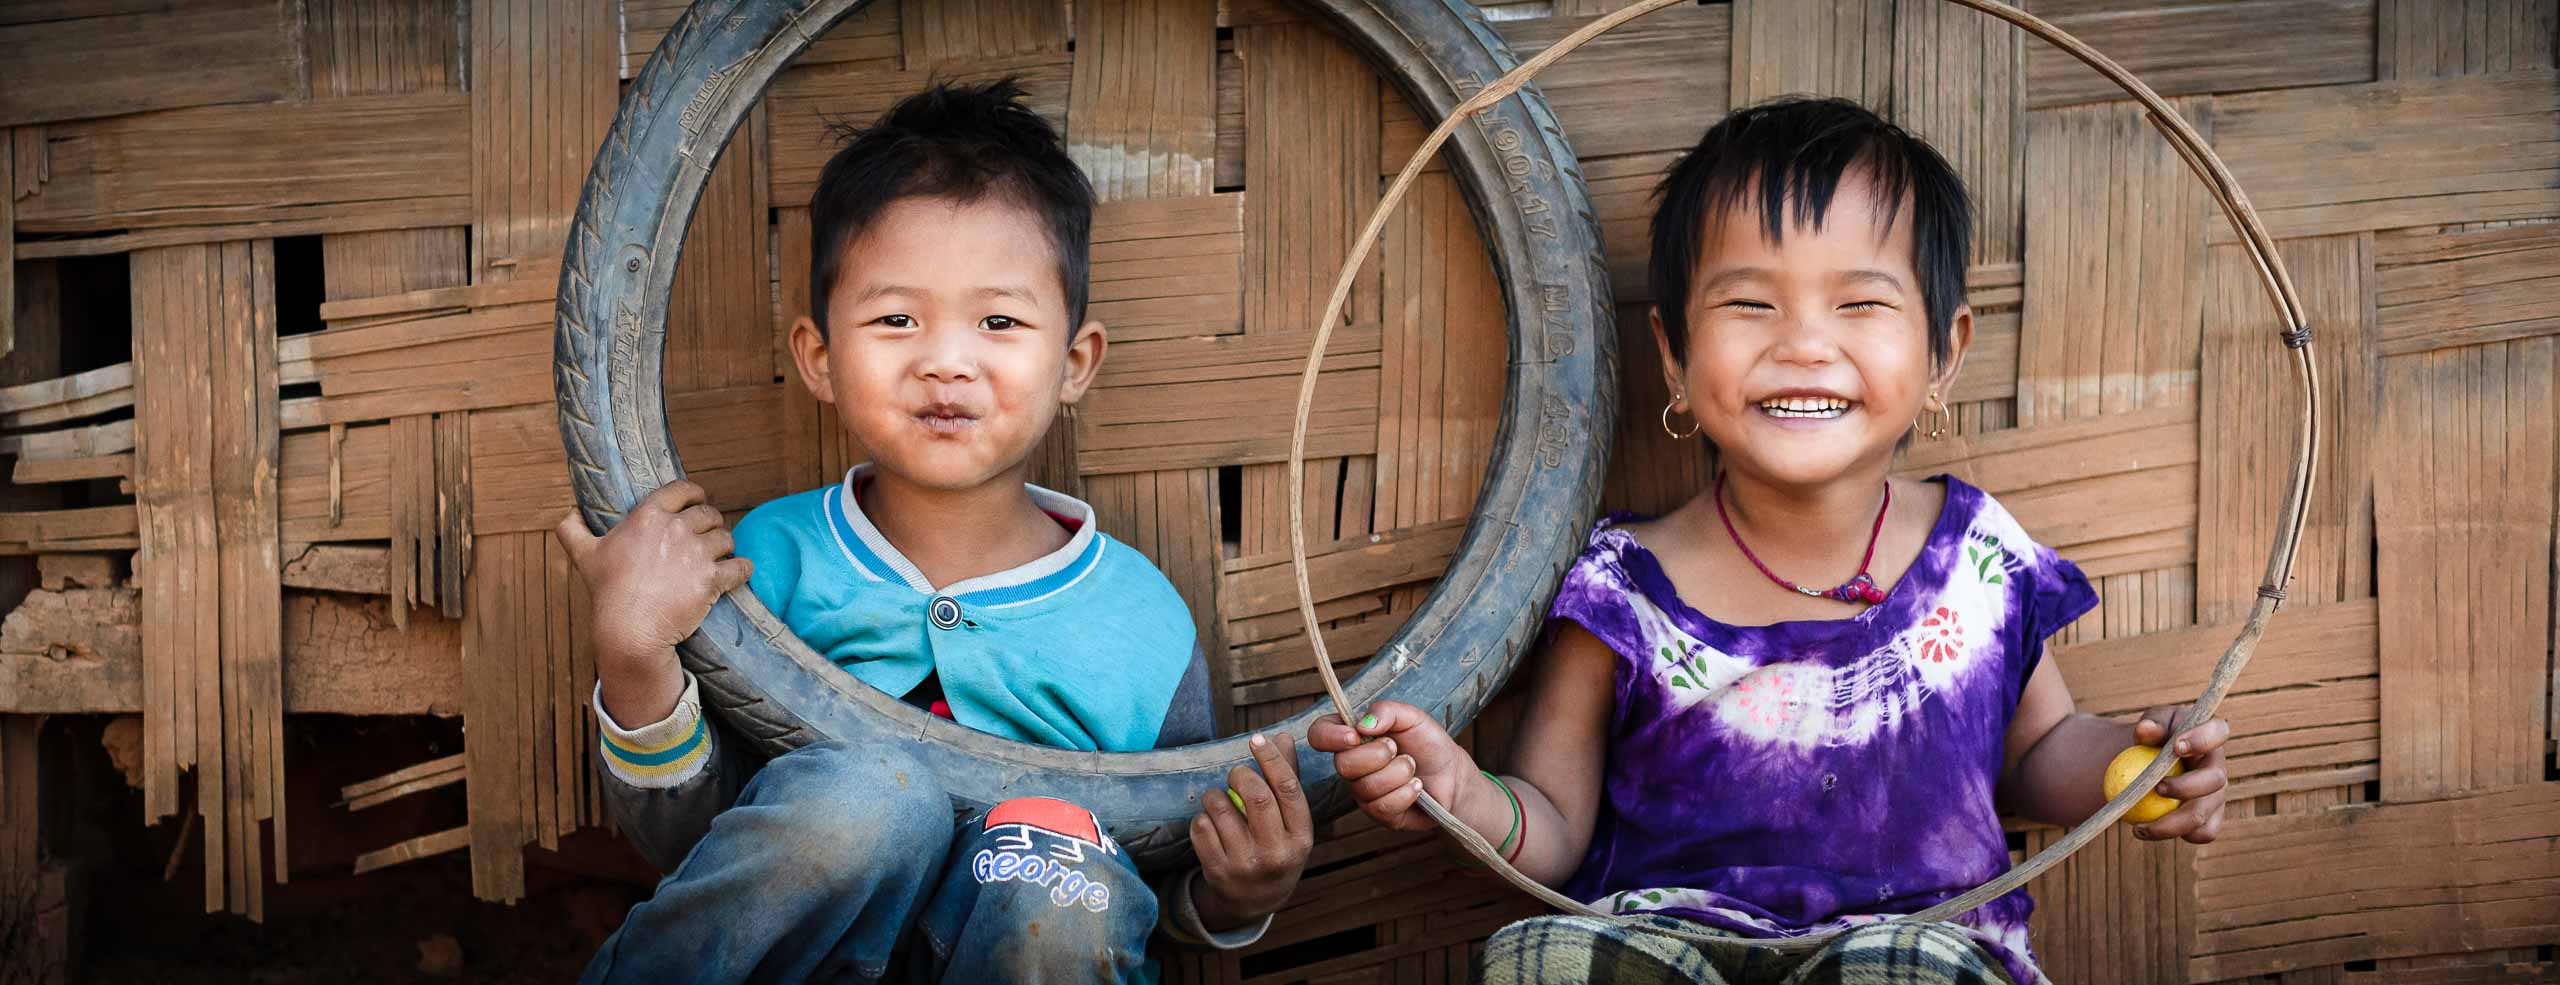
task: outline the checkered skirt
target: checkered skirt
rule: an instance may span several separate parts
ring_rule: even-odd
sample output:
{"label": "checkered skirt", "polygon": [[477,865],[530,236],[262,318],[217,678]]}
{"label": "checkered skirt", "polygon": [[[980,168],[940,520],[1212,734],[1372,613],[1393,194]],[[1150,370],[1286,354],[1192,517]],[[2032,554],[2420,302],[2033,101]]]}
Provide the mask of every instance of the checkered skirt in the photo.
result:
{"label": "checkered skirt", "polygon": [[1996,958],[1961,932],[1935,924],[1883,923],[1852,930],[1812,954],[1778,952],[1738,943],[1722,947],[1653,931],[1656,927],[1700,931],[1700,926],[1661,915],[1616,920],[1582,916],[1548,916],[1513,923],[1488,940],[1478,965],[1478,980],[1492,985],[1582,983],[1620,985],[2010,985]]}

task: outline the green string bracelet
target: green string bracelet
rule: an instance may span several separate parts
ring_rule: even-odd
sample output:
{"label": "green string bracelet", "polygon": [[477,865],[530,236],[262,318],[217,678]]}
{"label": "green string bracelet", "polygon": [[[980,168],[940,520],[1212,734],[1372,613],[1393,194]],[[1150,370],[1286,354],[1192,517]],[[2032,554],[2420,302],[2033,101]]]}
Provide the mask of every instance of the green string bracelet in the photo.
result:
{"label": "green string bracelet", "polygon": [[1513,809],[1514,827],[1495,851],[1508,859],[1513,842],[1525,827],[1525,810],[1517,795],[1500,777],[1480,769],[1480,773],[1493,782],[1505,793]]}
{"label": "green string bracelet", "polygon": [[[1515,793],[1500,777],[1481,769],[1480,773],[1504,792],[1513,809],[1514,826],[1494,851],[1508,859],[1512,844],[1525,826],[1525,809]],[[1482,863],[1469,858],[1457,861],[1464,868],[1481,870],[1487,867]]]}

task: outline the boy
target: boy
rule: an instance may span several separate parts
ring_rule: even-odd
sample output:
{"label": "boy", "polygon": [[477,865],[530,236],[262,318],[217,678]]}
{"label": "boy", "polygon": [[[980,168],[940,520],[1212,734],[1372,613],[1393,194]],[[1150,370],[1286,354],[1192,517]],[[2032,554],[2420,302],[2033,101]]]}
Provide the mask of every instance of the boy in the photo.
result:
{"label": "boy", "polygon": [[[621,827],[668,876],[596,955],[585,980],[802,981],[1146,981],[1155,978],[1143,944],[1158,920],[1157,899],[1088,811],[1055,799],[1012,800],[957,826],[936,779],[903,751],[820,742],[762,764],[701,714],[696,683],[674,656],[719,593],[744,583],[810,647],[866,683],[972,728],[1019,740],[1084,750],[1137,751],[1210,739],[1204,664],[1183,601],[1143,556],[1097,531],[1089,505],[1024,483],[1025,460],[1062,405],[1078,401],[1102,362],[1105,329],[1084,317],[1092,192],[1052,131],[1009,80],[977,87],[936,86],[900,103],[835,154],[812,197],[812,314],[794,324],[789,341],[802,378],[871,458],[837,484],[765,503],[742,520],[733,539],[698,487],[681,481],[656,490],[600,540],[573,514],[557,528],[592,591],[608,802]],[[1175,938],[1232,948],[1255,941],[1298,880],[1312,836],[1290,741],[1253,739],[1264,776],[1239,766],[1228,789],[1205,793],[1191,832],[1204,866],[1169,883],[1163,923]]]}

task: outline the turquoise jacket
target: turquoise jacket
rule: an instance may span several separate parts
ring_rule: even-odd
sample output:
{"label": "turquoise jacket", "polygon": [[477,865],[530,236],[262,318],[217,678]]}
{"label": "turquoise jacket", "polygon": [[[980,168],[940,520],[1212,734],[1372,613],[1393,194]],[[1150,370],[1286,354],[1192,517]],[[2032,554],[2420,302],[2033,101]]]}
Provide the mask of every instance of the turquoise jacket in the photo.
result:
{"label": "turquoise jacket", "polygon": [[987,733],[1058,748],[1131,752],[1154,748],[1195,652],[1195,626],[1182,598],[1146,557],[1098,530],[1089,504],[1037,486],[1028,487],[1037,504],[1075,529],[1065,547],[1021,567],[936,588],[867,520],[855,496],[870,466],[862,464],[837,484],[769,501],[751,512],[735,527],[736,553],[755,562],[750,590],[811,648],[869,685],[901,697],[935,674],[955,722]]}

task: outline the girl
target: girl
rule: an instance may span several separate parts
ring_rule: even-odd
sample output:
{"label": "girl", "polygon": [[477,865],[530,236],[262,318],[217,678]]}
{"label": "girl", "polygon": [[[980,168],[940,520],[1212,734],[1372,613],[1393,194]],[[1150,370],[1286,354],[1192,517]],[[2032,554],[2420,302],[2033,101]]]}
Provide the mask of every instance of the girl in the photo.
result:
{"label": "girl", "polygon": [[[2130,744],[2163,742],[2179,708],[2155,708],[2130,728],[2078,712],[2042,641],[2093,608],[2097,598],[2077,568],[2031,538],[1995,500],[1955,479],[1889,479],[1892,456],[1928,414],[1940,421],[1974,326],[1963,299],[1971,207],[1953,169],[1925,144],[1850,102],[1794,98],[1739,111],[1710,129],[1658,187],[1649,276],[1662,300],[1650,318],[1672,397],[1661,418],[1676,439],[1703,434],[1722,465],[1714,483],[1665,517],[1602,519],[1560,588],[1507,777],[1484,773],[1433,719],[1413,707],[1380,702],[1353,727],[1329,717],[1311,731],[1369,815],[1399,830],[1431,826],[1414,801],[1425,789],[1534,878],[1634,922],[1554,915],[1511,925],[1488,942],[1480,967],[1486,981],[1751,982],[2043,982],[2027,946],[2028,896],[2012,892],[1948,925],[1884,925],[1850,932],[1811,956],[1696,944],[1640,929],[1650,922],[1766,938],[1867,925],[1947,899],[2004,871],[2009,861],[1999,813],[2070,825],[2097,811],[2104,765]],[[2158,787],[2185,804],[2135,831],[2143,838],[2212,841],[2221,820],[2225,723],[2217,719],[2178,740],[2187,771]]]}

